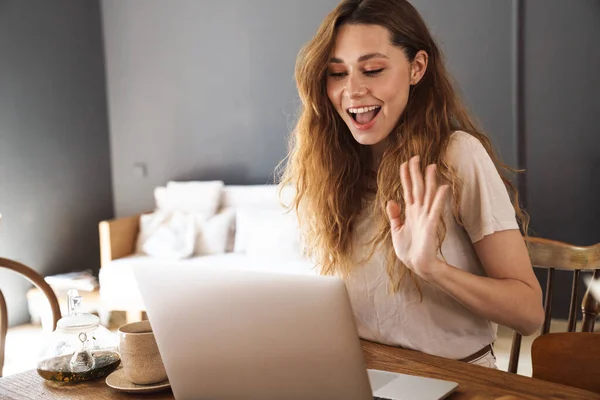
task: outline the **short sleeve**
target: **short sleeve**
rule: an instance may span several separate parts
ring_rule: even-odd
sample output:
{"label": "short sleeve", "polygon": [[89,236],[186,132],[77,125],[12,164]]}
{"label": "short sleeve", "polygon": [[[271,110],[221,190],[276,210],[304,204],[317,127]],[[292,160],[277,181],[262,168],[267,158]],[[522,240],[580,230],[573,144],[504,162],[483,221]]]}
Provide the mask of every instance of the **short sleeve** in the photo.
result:
{"label": "short sleeve", "polygon": [[492,160],[483,146],[478,139],[467,133],[459,131],[452,135],[446,155],[446,162],[456,173],[462,184],[459,212],[465,229],[473,243],[474,243],[495,232],[514,229],[519,229],[514,209],[507,190]]}

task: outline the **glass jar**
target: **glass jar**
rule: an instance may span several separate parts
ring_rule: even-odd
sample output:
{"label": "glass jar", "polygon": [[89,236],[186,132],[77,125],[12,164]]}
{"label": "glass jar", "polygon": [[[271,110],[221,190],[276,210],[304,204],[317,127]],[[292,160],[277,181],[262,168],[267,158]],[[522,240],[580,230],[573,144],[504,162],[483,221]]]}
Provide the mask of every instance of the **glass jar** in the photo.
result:
{"label": "glass jar", "polygon": [[106,328],[100,325],[100,320],[95,314],[79,313],[79,307],[82,299],[76,290],[71,290],[67,293],[68,301],[69,315],[60,319],[54,332],[50,334],[43,346],[42,353],[37,366],[37,373],[45,379],[60,382],[77,382],[105,377],[116,369],[120,363],[120,357],[118,352],[116,335],[112,333]]}

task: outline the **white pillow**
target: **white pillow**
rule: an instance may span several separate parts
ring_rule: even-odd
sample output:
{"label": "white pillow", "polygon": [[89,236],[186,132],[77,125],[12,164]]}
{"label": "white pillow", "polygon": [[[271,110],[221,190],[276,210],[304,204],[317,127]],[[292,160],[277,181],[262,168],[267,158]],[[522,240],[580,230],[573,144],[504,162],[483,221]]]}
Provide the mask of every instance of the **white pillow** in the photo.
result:
{"label": "white pillow", "polygon": [[194,254],[199,256],[208,255],[221,254],[225,253],[230,245],[232,235],[234,230],[235,214],[234,210],[223,210],[223,211],[207,219],[202,216],[196,216],[196,244]]}
{"label": "white pillow", "polygon": [[195,242],[195,220],[194,216],[178,212],[169,212],[157,211],[151,214],[145,214],[140,217],[140,231],[137,243],[137,252],[160,258],[177,260],[187,258],[193,254]]}
{"label": "white pillow", "polygon": [[295,191],[291,186],[285,187],[280,198],[279,185],[266,184],[264,185],[228,185],[223,188],[222,206],[236,209],[240,208],[265,209],[280,208],[282,202],[286,205],[292,202]]}
{"label": "white pillow", "polygon": [[201,181],[179,182],[169,181],[161,197],[160,202],[157,201],[157,206],[160,210],[165,212],[176,211],[190,214],[203,215],[206,219],[216,214],[220,204],[222,191],[224,185],[224,181]]}
{"label": "white pillow", "polygon": [[235,243],[234,251],[238,253],[245,253],[250,256],[255,256],[286,259],[302,259],[302,253],[299,228],[295,212],[287,212],[283,208],[258,210],[254,209],[237,209]]}
{"label": "white pillow", "polygon": [[154,188],[155,208],[157,210],[165,211],[169,209],[169,207],[166,195],[166,187],[162,186],[161,186]]}

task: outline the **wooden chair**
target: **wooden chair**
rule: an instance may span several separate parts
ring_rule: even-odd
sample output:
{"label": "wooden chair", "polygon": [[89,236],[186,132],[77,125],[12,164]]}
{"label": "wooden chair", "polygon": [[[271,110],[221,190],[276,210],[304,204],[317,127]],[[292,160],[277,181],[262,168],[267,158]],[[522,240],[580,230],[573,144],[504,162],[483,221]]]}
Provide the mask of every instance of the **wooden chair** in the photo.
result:
{"label": "wooden chair", "polygon": [[532,355],[533,377],[544,380],[575,387],[593,392],[600,393],[600,334],[594,333],[563,333],[546,334],[535,339],[532,345]]}
{"label": "wooden chair", "polygon": [[[46,297],[50,304],[53,320],[53,324],[52,329],[54,330],[58,321],[61,317],[61,313],[58,300],[55,294],[51,288],[42,277],[34,270],[18,262],[0,257],[0,268],[5,268],[15,272],[23,276],[38,288]],[[8,326],[7,309],[5,298],[0,290],[0,377],[2,377],[2,372],[4,364],[5,348],[5,343]]]}
{"label": "wooden chair", "polygon": [[[600,243],[586,247],[580,247],[557,241],[534,237],[530,237],[526,239],[529,249],[529,254],[533,266],[547,269],[547,282],[544,302],[545,316],[541,334],[544,335],[549,333],[551,319],[554,276],[556,270],[564,270],[573,271],[573,276],[568,323],[568,332],[575,332],[576,328],[578,309],[577,301],[581,276],[581,271],[593,271],[593,279],[600,279]],[[588,289],[584,296],[581,306],[583,314],[581,332],[593,332],[595,321],[600,312],[600,301],[594,298]],[[508,371],[513,373],[517,372],[522,336],[515,332],[511,349]]]}

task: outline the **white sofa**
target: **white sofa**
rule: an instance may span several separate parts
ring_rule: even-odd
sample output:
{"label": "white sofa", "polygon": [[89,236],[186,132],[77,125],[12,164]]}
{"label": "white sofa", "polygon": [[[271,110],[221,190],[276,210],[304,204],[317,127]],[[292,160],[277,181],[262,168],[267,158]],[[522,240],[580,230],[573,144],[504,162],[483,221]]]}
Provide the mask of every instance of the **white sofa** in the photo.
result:
{"label": "white sofa", "polygon": [[[297,223],[294,212],[286,213],[280,202],[277,185],[228,186],[223,185],[218,202],[217,216],[226,212],[234,215],[225,250],[216,254],[204,255],[193,255],[179,259],[167,259],[150,256],[140,251],[140,219],[150,213],[100,222],[101,267],[99,276],[100,296],[103,305],[108,311],[119,310],[128,311],[128,320],[140,316],[145,309],[133,275],[133,267],[141,266],[151,268],[160,266],[183,265],[193,268],[211,267],[234,268],[265,269],[293,273],[312,274],[316,273],[311,262],[302,256]],[[155,189],[156,211],[170,207],[166,198],[167,187],[159,187]],[[192,203],[194,194],[185,194],[186,190],[178,190],[177,195],[187,196],[184,204]]]}

